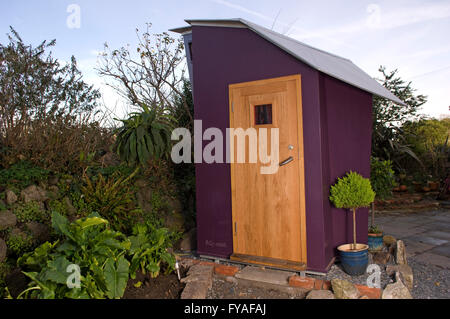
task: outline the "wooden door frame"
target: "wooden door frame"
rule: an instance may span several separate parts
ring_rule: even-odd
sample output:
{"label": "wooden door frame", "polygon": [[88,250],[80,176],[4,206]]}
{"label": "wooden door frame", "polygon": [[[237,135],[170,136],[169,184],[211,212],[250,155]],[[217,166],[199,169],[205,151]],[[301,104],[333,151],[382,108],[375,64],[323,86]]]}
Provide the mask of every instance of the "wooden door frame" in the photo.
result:
{"label": "wooden door frame", "polygon": [[[305,180],[304,157],[303,128],[302,98],[301,83],[301,74],[298,74],[286,76],[266,79],[253,81],[229,84],[228,88],[229,106],[229,120],[230,128],[234,128],[233,99],[232,91],[237,88],[262,85],[274,82],[295,80],[296,84],[296,90],[297,102],[296,104],[298,117],[297,118],[297,127],[299,150],[299,195],[300,201],[299,208],[301,227],[300,231],[301,235],[301,257],[302,261],[306,266],[307,262],[306,213],[305,196]],[[236,220],[235,195],[236,197],[234,163],[230,162],[231,188],[232,214],[232,226],[233,252],[235,252],[235,248],[237,244],[237,240],[234,227]],[[231,135],[230,133],[230,138],[235,138]]]}

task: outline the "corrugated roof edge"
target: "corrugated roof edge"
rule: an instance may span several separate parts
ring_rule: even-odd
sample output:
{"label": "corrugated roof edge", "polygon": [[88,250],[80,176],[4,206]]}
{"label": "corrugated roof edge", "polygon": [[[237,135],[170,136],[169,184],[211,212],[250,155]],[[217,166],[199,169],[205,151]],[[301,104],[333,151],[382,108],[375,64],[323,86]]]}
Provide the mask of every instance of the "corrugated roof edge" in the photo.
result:
{"label": "corrugated roof edge", "polygon": [[[377,96],[388,99],[395,103],[402,105],[406,104],[384,87],[377,81],[371,77],[355,64],[351,60],[311,46],[302,42],[261,26],[240,18],[234,18],[232,19],[187,19],[184,21],[192,26],[189,26],[178,28],[168,30],[179,33],[184,33],[191,29],[193,25],[211,25],[225,27],[243,27],[248,28],[265,39],[304,63],[317,70],[341,81]],[[260,28],[266,32],[271,33],[275,36],[284,38],[284,39],[298,44],[308,48],[308,49],[316,51],[344,61],[352,65],[363,75],[374,82],[378,86],[378,90],[371,89],[360,86],[352,81],[346,79],[331,73],[324,70],[318,66],[310,63],[299,55],[278,43],[258,30],[256,28]],[[381,89],[384,94],[380,92],[375,92]],[[240,23],[243,26],[239,26]]]}

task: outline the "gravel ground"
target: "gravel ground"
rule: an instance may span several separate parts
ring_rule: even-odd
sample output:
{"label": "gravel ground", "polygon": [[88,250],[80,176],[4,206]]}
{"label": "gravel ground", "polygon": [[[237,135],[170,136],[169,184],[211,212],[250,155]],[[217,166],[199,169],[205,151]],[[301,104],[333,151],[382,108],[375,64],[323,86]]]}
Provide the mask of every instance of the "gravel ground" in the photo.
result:
{"label": "gravel ground", "polygon": [[[414,259],[414,257],[408,257],[408,265],[413,269],[414,279],[414,287],[411,293],[415,299],[450,299],[450,270],[422,262]],[[210,290],[207,297],[209,299],[220,299],[224,298],[237,299],[259,299],[263,298],[272,299],[284,299],[305,298],[302,295],[296,296],[280,291],[258,287],[252,287],[240,285],[235,282],[226,281],[223,277],[214,276],[213,282],[213,286]],[[367,285],[368,274],[354,277],[346,274],[342,269],[339,263],[335,263],[325,276],[307,275],[310,277],[329,280],[336,278],[345,279],[355,284]],[[383,289],[390,283],[394,282],[392,277],[388,276],[385,270],[386,266],[379,264],[381,273],[380,284]],[[372,263],[371,258],[368,264]],[[393,264],[392,262],[387,264]]]}
{"label": "gravel ground", "polygon": [[[340,263],[335,263],[330,269],[328,273],[324,276],[307,275],[316,278],[326,280],[330,280],[335,278],[344,279],[354,284],[366,285],[367,287],[368,283],[367,280],[371,273],[365,273],[364,275],[356,276],[351,276],[345,273],[342,268]],[[380,276],[380,287],[385,288],[387,284],[394,282],[392,278],[386,273],[386,265],[377,265],[381,273]],[[369,254],[369,265],[372,264],[372,256],[373,255]],[[391,257],[391,261],[387,265],[394,265]]]}
{"label": "gravel ground", "polygon": [[408,262],[409,266],[413,269],[414,279],[412,295],[415,299],[450,299],[450,270],[429,264],[428,264],[414,260],[414,257],[409,257]]}

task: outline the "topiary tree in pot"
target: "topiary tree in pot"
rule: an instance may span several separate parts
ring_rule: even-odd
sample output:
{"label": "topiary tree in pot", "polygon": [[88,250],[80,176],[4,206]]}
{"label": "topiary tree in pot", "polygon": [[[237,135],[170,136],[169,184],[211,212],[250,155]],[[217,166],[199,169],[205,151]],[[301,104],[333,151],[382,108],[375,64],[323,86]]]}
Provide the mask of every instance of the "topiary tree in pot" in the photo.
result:
{"label": "topiary tree in pot", "polygon": [[364,273],[368,263],[368,257],[367,252],[368,246],[364,244],[356,244],[356,209],[364,207],[369,207],[374,200],[375,194],[371,186],[369,179],[363,177],[358,173],[350,171],[343,178],[339,178],[336,184],[331,186],[330,195],[330,201],[338,208],[350,209],[353,214],[353,244],[347,244],[339,246],[338,249],[340,253],[341,261],[345,271],[351,275],[359,275]]}

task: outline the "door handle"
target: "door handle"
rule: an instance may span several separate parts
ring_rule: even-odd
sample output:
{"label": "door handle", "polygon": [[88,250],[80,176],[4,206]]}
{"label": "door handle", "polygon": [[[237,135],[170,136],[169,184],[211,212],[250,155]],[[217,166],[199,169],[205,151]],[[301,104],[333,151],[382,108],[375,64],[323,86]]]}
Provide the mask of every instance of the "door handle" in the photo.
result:
{"label": "door handle", "polygon": [[287,164],[291,162],[292,160],[293,162],[293,157],[291,156],[289,157],[285,160],[279,163],[279,166],[282,166]]}

